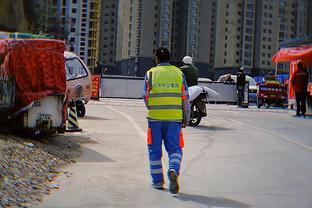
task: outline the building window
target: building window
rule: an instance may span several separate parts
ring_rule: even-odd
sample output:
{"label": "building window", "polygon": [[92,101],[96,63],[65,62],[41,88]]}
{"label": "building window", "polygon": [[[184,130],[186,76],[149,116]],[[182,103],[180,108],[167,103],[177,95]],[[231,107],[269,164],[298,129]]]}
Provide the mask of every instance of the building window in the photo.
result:
{"label": "building window", "polygon": [[244,60],[244,65],[251,65],[251,61],[249,60]]}
{"label": "building window", "polygon": [[252,34],[252,28],[246,27],[246,33],[248,34]]}
{"label": "building window", "polygon": [[244,54],[246,58],[251,58],[251,52],[249,51],[245,51]]}
{"label": "building window", "polygon": [[265,65],[265,61],[262,61],[262,65]]}
{"label": "building window", "polygon": [[253,18],[253,12],[251,12],[247,11],[246,14],[247,17],[252,18]]}
{"label": "building window", "polygon": [[224,64],[226,64],[226,59],[224,59]]}
{"label": "building window", "polygon": [[268,60],[267,65],[271,65],[271,61],[270,63]]}
{"label": "building window", "polygon": [[74,7],[72,10],[72,13],[76,13],[77,11],[76,7],[75,9]]}
{"label": "building window", "polygon": [[251,26],[253,25],[253,21],[249,19],[246,20],[246,25]]}
{"label": "building window", "polygon": [[72,3],[75,4],[77,3],[77,0],[72,0]]}
{"label": "building window", "polygon": [[252,10],[253,8],[253,4],[249,3],[247,5],[247,9]]}
{"label": "building window", "polygon": [[252,36],[250,36],[246,35],[245,38],[246,41],[251,42],[252,40]]}
{"label": "building window", "polygon": [[247,50],[251,50],[252,49],[252,45],[248,43],[245,44],[245,49]]}

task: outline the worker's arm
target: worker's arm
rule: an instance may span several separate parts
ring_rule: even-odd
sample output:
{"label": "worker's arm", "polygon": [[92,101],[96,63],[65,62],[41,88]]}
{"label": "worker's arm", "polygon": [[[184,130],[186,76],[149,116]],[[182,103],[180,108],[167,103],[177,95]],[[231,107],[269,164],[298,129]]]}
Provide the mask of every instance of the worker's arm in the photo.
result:
{"label": "worker's arm", "polygon": [[149,85],[147,76],[146,74],[144,80],[143,91],[142,96],[145,103],[146,106],[148,101],[150,88]]}
{"label": "worker's arm", "polygon": [[184,75],[183,73],[183,77],[182,94],[182,108],[183,116],[182,127],[186,127],[187,123],[191,120],[190,119],[191,108],[189,99],[188,88]]}

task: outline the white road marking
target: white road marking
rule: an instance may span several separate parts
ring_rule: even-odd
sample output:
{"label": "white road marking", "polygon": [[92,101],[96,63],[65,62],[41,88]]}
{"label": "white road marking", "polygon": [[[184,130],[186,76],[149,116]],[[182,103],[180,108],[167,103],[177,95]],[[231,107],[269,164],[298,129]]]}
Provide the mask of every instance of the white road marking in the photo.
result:
{"label": "white road marking", "polygon": [[272,133],[271,131],[258,127],[251,125],[249,125],[245,123],[231,119],[226,119],[228,120],[238,124],[241,125],[258,130],[266,133],[272,136],[281,138],[282,139],[291,143],[299,146],[309,151],[312,151],[312,147],[310,146],[299,143],[288,137],[280,134]]}
{"label": "white road marking", "polygon": [[144,139],[146,139],[145,130],[144,132],[141,128],[132,117],[125,113],[114,108],[110,106],[105,106],[107,107],[123,116],[127,118],[127,119],[133,126],[136,130],[139,135]]}

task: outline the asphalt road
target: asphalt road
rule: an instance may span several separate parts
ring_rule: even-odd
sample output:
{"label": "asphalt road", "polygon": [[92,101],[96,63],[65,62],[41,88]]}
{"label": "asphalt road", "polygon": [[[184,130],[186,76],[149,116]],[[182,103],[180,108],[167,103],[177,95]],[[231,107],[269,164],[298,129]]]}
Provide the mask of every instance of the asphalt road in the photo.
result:
{"label": "asphalt road", "polygon": [[[252,207],[263,208],[312,208],[312,120],[308,118],[302,119],[292,117],[293,112],[276,109],[239,109],[234,106],[218,105],[208,105],[208,117],[204,118],[198,127],[189,127],[184,130],[185,144],[180,180],[180,193],[172,196],[167,189],[161,191],[150,188],[150,179],[148,165],[145,134],[146,129],[145,108],[141,100],[116,100],[106,99],[99,102],[92,102],[87,105],[87,114],[85,118],[79,120],[83,133],[77,133],[73,135],[83,146],[83,156],[73,165],[63,170],[73,175],[60,174],[55,183],[60,184],[60,189],[54,191],[46,197],[38,207],[52,208],[57,207],[67,208],[120,207],[179,207],[242,208]],[[167,163],[166,156],[163,163]]]}

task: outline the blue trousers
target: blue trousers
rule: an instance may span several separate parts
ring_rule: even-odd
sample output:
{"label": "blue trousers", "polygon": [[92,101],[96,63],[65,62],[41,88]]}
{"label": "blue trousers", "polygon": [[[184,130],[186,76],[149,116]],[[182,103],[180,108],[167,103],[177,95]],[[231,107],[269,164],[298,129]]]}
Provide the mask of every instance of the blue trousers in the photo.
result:
{"label": "blue trousers", "polygon": [[184,145],[183,136],[181,130],[181,122],[168,122],[148,121],[148,149],[150,165],[150,171],[152,178],[152,182],[157,183],[165,180],[163,179],[162,160],[162,141],[164,141],[165,148],[168,154],[169,160],[169,170],[174,169],[178,175],[179,174],[182,157],[183,153],[182,152],[182,148]]}

